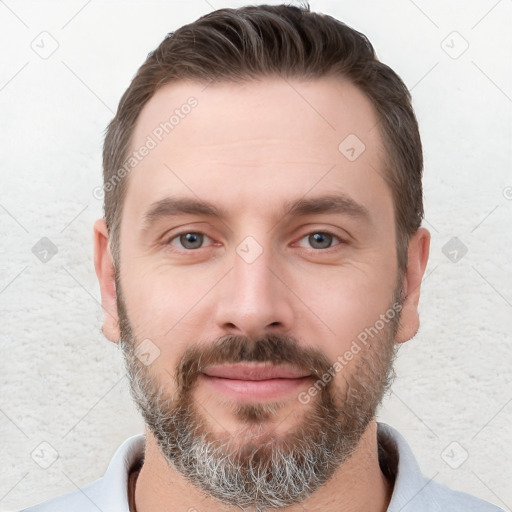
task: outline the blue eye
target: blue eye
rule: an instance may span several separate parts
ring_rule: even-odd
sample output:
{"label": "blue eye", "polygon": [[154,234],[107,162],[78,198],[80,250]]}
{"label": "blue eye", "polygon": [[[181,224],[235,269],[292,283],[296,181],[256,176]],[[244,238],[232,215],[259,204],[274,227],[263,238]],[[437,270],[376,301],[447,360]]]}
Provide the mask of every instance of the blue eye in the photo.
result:
{"label": "blue eye", "polygon": [[177,235],[170,240],[168,244],[175,245],[173,241],[178,241],[182,248],[190,250],[196,249],[200,248],[203,244],[205,238],[204,234],[196,232],[186,232]]}
{"label": "blue eye", "polygon": [[301,239],[301,241],[307,239],[308,244],[314,249],[327,249],[333,246],[333,241],[335,240],[341,241],[338,237],[330,233],[326,232],[314,232],[307,235]]}
{"label": "blue eye", "polygon": [[[205,242],[212,241],[209,237],[202,233],[198,232],[184,232],[176,235],[166,243],[183,250],[191,251],[199,249],[203,247]],[[306,246],[303,241],[306,240],[307,247],[317,250],[323,250],[328,249],[343,241],[339,237],[328,232],[319,231],[310,233],[301,238],[298,244],[305,248]]]}

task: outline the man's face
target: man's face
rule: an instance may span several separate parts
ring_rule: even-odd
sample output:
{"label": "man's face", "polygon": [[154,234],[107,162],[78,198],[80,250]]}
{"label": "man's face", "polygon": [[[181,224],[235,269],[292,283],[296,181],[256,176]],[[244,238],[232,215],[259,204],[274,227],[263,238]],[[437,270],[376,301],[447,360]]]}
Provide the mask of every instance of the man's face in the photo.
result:
{"label": "man's face", "polygon": [[[287,494],[278,488],[282,501],[273,501],[270,489],[264,505],[291,503],[313,491],[352,453],[372,417],[386,387],[393,357],[401,283],[397,266],[394,213],[391,193],[383,177],[384,150],[375,113],[366,97],[350,83],[332,79],[303,82],[266,79],[258,83],[204,85],[193,83],[174,84],[160,89],[144,108],[138,120],[132,143],[133,151],[145,144],[148,136],[192,95],[198,102],[130,173],[120,232],[120,265],[117,277],[118,308],[123,339],[137,399],[163,454],[192,480],[206,488],[212,475],[200,481],[212,459],[246,473],[232,496],[239,503],[245,488],[248,504],[253,493],[264,493],[265,482],[257,482],[254,471],[269,467],[272,453],[282,454],[282,464],[287,464],[305,450],[315,454],[330,451],[333,458],[322,460]],[[136,347],[140,342],[149,354],[137,360]],[[278,371],[273,375],[253,373],[264,368]],[[208,203],[211,208],[201,210],[191,203]],[[219,483],[218,497],[229,499]],[[332,379],[324,377],[329,368]]]}

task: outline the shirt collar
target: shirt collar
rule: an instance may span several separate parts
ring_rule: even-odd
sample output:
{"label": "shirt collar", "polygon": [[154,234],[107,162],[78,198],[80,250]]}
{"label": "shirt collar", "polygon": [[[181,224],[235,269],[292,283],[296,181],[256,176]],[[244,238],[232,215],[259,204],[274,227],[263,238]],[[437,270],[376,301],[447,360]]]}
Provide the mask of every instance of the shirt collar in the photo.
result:
{"label": "shirt collar", "polygon": [[403,436],[395,428],[383,423],[378,423],[378,431],[379,447],[385,447],[387,453],[390,458],[395,459],[395,478],[392,496],[386,512],[405,512],[409,510],[408,506],[419,505],[416,500],[413,505],[411,503],[417,496],[421,498],[420,494],[431,481],[425,478],[422,474],[416,459],[409,445]]}
{"label": "shirt collar", "polygon": [[[383,472],[395,480],[388,512],[393,512],[401,510],[419,494],[429,481],[423,477],[414,455],[405,438],[394,428],[384,423],[377,423],[378,427],[379,459],[381,466],[387,465],[387,469],[382,467]],[[144,457],[145,435],[141,434],[129,438],[120,446],[114,455],[101,482],[104,492],[99,494],[105,498],[102,504],[105,510],[113,512],[129,512],[128,497],[128,479],[130,470]]]}

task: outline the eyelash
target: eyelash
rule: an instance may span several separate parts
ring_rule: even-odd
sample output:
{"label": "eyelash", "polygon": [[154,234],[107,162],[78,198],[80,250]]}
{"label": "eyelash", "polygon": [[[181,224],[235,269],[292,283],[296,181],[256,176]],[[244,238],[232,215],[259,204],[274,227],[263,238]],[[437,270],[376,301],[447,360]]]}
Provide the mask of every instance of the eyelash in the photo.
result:
{"label": "eyelash", "polygon": [[[306,248],[315,252],[322,252],[326,253],[330,252],[335,249],[340,245],[341,245],[347,242],[334,233],[328,230],[318,230],[316,231],[312,231],[302,236],[299,240],[300,241],[314,234],[328,235],[333,238],[333,245],[323,249],[311,248]],[[338,240],[338,243],[335,243],[335,240]]]}
{"label": "eyelash", "polygon": [[[323,249],[307,248],[309,250],[316,252],[329,252],[333,249],[342,244],[347,242],[339,237],[339,236],[332,232],[327,230],[316,230],[305,234],[298,240],[300,241],[314,234],[319,234],[331,236],[333,239],[338,240],[338,243]],[[180,237],[187,234],[202,235],[206,238],[212,240],[209,236],[199,231],[192,231],[188,230],[176,234],[165,242],[164,243],[165,246],[172,245],[173,240],[179,240]],[[189,252],[193,252],[205,247],[202,246],[195,249],[180,248],[176,251]]]}

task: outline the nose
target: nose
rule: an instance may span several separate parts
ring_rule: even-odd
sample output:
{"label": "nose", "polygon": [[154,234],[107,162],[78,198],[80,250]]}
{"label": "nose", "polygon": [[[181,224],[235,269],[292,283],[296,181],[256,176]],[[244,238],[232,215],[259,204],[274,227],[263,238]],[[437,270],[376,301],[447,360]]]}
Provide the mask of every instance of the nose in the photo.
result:
{"label": "nose", "polygon": [[267,334],[284,334],[290,331],[294,322],[293,299],[293,292],[288,288],[283,270],[273,258],[270,250],[265,250],[253,261],[245,257],[242,251],[235,253],[233,259],[233,267],[222,283],[217,295],[216,324],[224,333],[242,335],[254,338]]}

